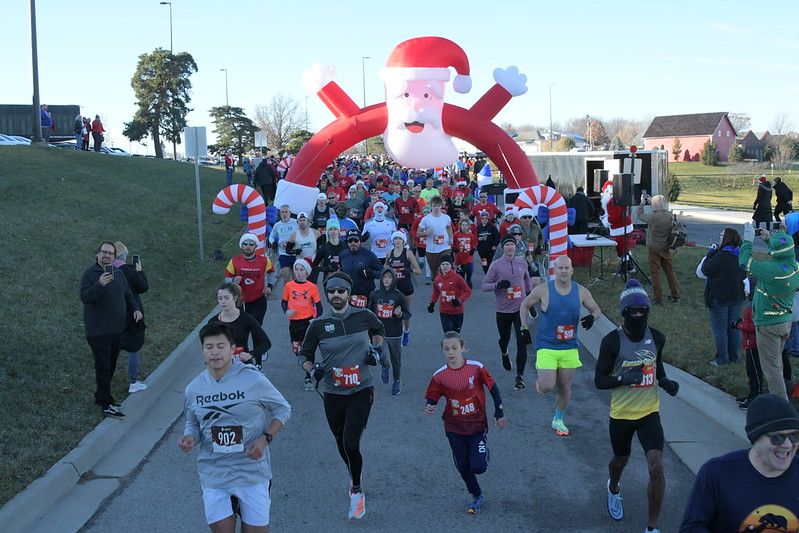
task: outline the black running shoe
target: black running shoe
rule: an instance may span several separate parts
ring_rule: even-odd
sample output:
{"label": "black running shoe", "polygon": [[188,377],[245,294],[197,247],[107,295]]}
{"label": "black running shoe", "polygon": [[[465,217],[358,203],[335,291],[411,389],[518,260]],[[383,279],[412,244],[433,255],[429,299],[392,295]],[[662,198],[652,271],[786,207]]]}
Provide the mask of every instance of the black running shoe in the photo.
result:
{"label": "black running shoe", "polygon": [[112,405],[109,405],[103,408],[103,415],[118,418],[124,418],[125,414],[117,408]]}
{"label": "black running shoe", "polygon": [[511,371],[512,367],[510,359],[508,354],[502,354],[502,362],[503,368],[507,371]]}
{"label": "black running shoe", "polygon": [[515,389],[520,390],[525,389],[526,386],[521,375],[517,375],[515,381]]}

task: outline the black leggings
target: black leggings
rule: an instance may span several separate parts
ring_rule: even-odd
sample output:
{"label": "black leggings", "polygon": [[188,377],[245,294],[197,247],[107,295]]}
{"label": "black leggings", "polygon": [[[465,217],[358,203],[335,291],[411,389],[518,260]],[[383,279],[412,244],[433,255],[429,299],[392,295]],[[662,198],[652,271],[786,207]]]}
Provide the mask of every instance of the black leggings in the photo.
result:
{"label": "black leggings", "polygon": [[496,312],[496,320],[499,337],[498,343],[502,354],[507,353],[511,334],[511,327],[515,333],[517,350],[516,357],[517,376],[522,376],[526,365],[527,357],[527,348],[525,343],[520,334],[521,328],[521,319],[518,312],[510,313]]}
{"label": "black leggings", "polygon": [[339,453],[347,466],[352,482],[352,486],[356,488],[360,487],[363,461],[360,449],[360,440],[367,423],[373,400],[374,390],[372,386],[350,395],[344,395],[325,393],[324,398],[325,412],[330,429],[335,438]]}
{"label": "black leggings", "polygon": [[[480,258],[481,265],[485,275],[486,274],[493,260],[494,251],[489,249],[484,252],[478,250],[478,255]],[[483,260],[485,260],[485,264],[483,264]]]}

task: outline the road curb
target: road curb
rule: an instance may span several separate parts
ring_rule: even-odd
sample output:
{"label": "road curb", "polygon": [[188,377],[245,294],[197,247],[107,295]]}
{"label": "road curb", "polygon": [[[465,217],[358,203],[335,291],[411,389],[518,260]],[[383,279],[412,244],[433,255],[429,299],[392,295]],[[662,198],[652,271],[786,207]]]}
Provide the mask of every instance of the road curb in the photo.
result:
{"label": "road curb", "polygon": [[207,315],[154,371],[145,381],[148,387],[145,392],[129,395],[123,402],[124,420],[107,418],[102,421],[78,443],[76,447],[55,464],[41,477],[35,480],[0,509],[0,531],[12,533],[28,531],[31,523],[46,513],[48,509],[63,497],[108,453],[113,450],[131,427],[137,423],[158,400],[167,388],[180,376],[189,360],[197,356],[197,351],[190,348],[198,342],[199,329],[217,312],[215,308]]}

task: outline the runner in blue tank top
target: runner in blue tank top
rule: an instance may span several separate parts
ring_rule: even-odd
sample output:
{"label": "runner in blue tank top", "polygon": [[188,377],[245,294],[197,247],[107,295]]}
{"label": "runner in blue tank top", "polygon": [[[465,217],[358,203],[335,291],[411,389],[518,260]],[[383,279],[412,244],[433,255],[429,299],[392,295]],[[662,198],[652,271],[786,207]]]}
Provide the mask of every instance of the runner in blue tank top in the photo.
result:
{"label": "runner in blue tank top", "polygon": [[[550,393],[557,387],[556,407],[551,426],[560,437],[570,434],[563,421],[564,414],[571,398],[571,385],[576,368],[582,366],[579,357],[578,322],[587,330],[591,328],[595,320],[601,316],[601,310],[587,289],[572,280],[573,269],[570,259],[566,256],[560,256],[555,261],[555,279],[533,289],[523,302],[520,309],[521,321],[526,342],[531,343],[528,321],[531,313],[535,316],[534,306],[540,304],[541,314],[535,337],[537,380],[536,387],[539,393]],[[580,320],[581,305],[586,307],[590,313]]]}

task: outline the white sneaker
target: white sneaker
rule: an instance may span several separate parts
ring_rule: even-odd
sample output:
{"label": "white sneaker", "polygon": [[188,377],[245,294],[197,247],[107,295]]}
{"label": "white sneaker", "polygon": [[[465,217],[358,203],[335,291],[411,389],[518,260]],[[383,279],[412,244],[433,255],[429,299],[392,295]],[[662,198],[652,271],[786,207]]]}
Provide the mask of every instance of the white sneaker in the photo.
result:
{"label": "white sneaker", "polygon": [[623,517],[623,500],[620,493],[620,486],[619,488],[619,492],[615,494],[610,491],[610,480],[607,481],[607,506],[610,516],[615,520],[621,520]]}
{"label": "white sneaker", "polygon": [[131,383],[129,386],[129,393],[133,393],[137,392],[142,391],[148,388],[146,384],[140,381],[136,381],[135,383]]}

